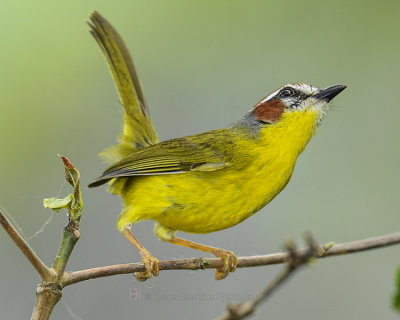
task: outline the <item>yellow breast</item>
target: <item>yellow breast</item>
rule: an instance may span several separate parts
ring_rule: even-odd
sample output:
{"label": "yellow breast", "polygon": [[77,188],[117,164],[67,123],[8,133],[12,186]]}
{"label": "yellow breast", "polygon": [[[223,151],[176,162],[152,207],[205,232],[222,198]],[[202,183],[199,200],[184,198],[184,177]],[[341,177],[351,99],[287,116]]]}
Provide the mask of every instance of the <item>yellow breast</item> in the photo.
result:
{"label": "yellow breast", "polygon": [[268,125],[262,129],[257,139],[247,139],[243,137],[239,137],[236,148],[237,154],[230,167],[215,171],[207,172],[191,172],[180,174],[136,177],[127,181],[121,193],[126,205],[117,225],[120,230],[127,225],[141,220],[152,219],[159,222],[163,226],[175,230],[198,233],[207,233],[230,227],[242,221],[259,210],[275,197],[287,184],[291,176],[297,158],[315,132],[317,115],[315,111],[303,112],[294,111],[284,113],[280,122],[273,125]]}

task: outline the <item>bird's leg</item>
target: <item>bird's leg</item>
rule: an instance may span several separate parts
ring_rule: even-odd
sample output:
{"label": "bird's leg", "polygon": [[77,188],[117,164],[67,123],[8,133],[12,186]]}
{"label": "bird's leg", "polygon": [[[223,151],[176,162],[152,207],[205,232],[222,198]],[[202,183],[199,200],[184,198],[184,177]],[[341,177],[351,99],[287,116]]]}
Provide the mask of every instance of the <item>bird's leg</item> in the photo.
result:
{"label": "bird's leg", "polygon": [[222,249],[204,245],[187,240],[179,238],[173,236],[168,241],[175,244],[209,253],[214,255],[219,258],[223,259],[224,263],[224,266],[215,270],[215,279],[218,280],[224,279],[229,273],[235,271],[238,261],[237,257],[233,252]]}
{"label": "bird's leg", "polygon": [[145,249],[133,235],[129,229],[125,228],[122,232],[127,239],[137,248],[142,258],[142,260],[145,266],[146,270],[145,272],[136,272],[135,274],[137,281],[144,281],[153,276],[151,275],[158,276],[159,274],[159,260],[153,257],[150,252]]}

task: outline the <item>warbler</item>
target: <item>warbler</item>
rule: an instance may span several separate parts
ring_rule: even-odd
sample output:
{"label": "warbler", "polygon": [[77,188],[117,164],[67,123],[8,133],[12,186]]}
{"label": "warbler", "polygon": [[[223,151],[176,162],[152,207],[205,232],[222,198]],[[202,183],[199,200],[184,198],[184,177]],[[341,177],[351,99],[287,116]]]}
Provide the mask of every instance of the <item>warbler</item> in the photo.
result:
{"label": "warbler", "polygon": [[123,131],[118,145],[105,150],[101,156],[115,162],[102,175],[88,186],[95,187],[110,181],[110,191],[122,197],[124,205],[117,223],[118,228],[139,251],[146,268],[146,272],[136,273],[137,280],[143,280],[159,274],[159,261],[150,254],[131,233],[130,229],[137,222],[150,219],[155,221],[154,233],[161,240],[209,253],[223,259],[225,266],[216,270],[215,279],[222,279],[236,269],[237,257],[233,252],[192,242],[174,236],[177,231],[192,233],[209,233],[231,227],[241,222],[265,206],[283,189],[290,180],[297,158],[315,133],[328,108],[328,102],[345,89],[346,85],[337,85],[321,90],[308,84],[298,83],[289,84],[274,91],[262,99],[237,122],[225,128],[185,137],[158,142],[157,134],[153,126],[133,62],[123,41],[111,24],[98,13],[93,11],[90,18],[91,32],[106,58],[117,88],[124,110]]}

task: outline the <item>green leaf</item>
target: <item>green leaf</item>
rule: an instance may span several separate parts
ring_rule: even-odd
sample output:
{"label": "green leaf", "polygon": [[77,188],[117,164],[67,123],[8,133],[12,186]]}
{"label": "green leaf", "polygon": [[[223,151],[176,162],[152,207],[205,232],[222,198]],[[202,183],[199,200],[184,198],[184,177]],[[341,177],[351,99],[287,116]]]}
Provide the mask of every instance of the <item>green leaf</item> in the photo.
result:
{"label": "green leaf", "polygon": [[69,211],[70,210],[70,206],[74,198],[72,193],[63,199],[53,198],[44,199],[43,202],[44,207],[47,208],[51,209],[57,212],[64,208],[68,210]]}
{"label": "green leaf", "polygon": [[392,305],[395,310],[400,313],[400,267],[398,267],[396,273],[395,286],[396,284],[395,292],[392,298]]}

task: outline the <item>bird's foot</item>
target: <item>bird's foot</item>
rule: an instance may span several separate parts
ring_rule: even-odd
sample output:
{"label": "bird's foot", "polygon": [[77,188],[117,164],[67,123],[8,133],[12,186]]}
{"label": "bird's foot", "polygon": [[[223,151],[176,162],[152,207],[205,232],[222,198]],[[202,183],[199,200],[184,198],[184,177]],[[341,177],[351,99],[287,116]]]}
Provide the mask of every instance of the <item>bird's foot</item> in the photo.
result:
{"label": "bird's foot", "polygon": [[158,276],[159,274],[159,260],[153,257],[150,252],[145,249],[141,249],[143,250],[140,250],[141,257],[146,269],[146,271],[142,272],[135,272],[134,274],[137,280],[142,282],[150,278],[154,275],[154,276]]}
{"label": "bird's foot", "polygon": [[215,256],[224,260],[224,266],[215,270],[215,279],[217,280],[221,280],[227,277],[230,272],[234,272],[236,269],[238,261],[237,257],[233,252],[221,249],[217,253],[216,251]]}

